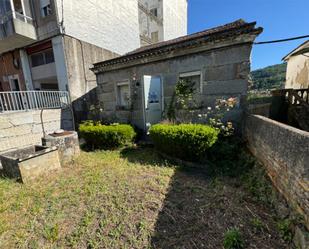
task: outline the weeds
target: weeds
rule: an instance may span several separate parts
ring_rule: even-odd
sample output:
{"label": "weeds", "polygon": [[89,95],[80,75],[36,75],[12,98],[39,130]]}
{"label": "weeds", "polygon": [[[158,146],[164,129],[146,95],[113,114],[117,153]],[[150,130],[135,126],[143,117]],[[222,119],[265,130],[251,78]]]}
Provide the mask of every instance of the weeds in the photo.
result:
{"label": "weeds", "polygon": [[293,228],[292,230],[293,225],[293,221],[289,219],[283,219],[285,220],[280,220],[277,224],[277,226],[279,233],[283,240],[287,242],[291,242],[293,238]]}
{"label": "weeds", "polygon": [[46,225],[43,229],[43,237],[47,240],[51,242],[54,242],[58,240],[59,232],[59,227],[56,223],[56,225]]}
{"label": "weeds", "polygon": [[251,223],[256,233],[257,232],[263,232],[265,228],[265,226],[263,222],[258,218],[253,218],[252,220],[251,218]]}
{"label": "weeds", "polygon": [[223,244],[225,249],[243,249],[244,247],[244,241],[241,234],[239,230],[234,228],[227,231],[224,236],[224,240]]}

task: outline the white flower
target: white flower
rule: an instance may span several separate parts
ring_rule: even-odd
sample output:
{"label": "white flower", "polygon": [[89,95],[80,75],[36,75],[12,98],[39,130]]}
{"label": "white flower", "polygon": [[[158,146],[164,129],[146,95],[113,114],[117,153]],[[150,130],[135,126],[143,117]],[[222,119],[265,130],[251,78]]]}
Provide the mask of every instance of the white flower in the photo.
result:
{"label": "white flower", "polygon": [[212,108],[210,107],[206,108],[209,110],[212,110]]}

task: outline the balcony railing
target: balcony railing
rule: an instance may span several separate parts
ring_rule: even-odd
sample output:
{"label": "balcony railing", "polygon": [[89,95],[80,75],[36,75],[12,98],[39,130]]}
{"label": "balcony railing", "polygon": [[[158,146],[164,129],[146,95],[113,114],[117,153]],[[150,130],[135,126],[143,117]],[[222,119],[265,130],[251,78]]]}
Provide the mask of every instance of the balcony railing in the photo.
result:
{"label": "balcony railing", "polygon": [[70,98],[68,92],[64,91],[11,91],[9,92],[0,92],[0,113],[7,112],[12,112],[33,110],[50,109],[54,109],[63,108],[71,104]]}
{"label": "balcony railing", "polygon": [[285,96],[290,105],[298,105],[303,104],[309,106],[309,88],[307,89],[281,89],[272,91],[273,96]]}
{"label": "balcony railing", "polygon": [[19,12],[14,11],[10,11],[5,14],[0,16],[0,24],[3,24],[14,19],[17,19],[22,21],[26,23],[33,24],[33,18],[30,17],[19,13]]}

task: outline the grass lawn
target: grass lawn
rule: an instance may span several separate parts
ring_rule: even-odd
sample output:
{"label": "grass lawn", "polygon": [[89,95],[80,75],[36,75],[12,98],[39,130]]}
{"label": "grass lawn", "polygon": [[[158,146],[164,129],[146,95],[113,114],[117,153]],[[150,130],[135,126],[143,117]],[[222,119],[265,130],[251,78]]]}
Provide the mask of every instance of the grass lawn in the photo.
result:
{"label": "grass lawn", "polygon": [[271,248],[278,249],[291,248],[282,241],[277,230],[277,225],[272,210],[254,201],[249,193],[245,191],[237,179],[223,178],[211,178],[196,170],[185,170],[181,167],[172,165],[163,160],[150,148],[133,148],[110,152],[84,152],[72,163],[54,175],[30,185],[25,185],[0,177],[0,248],[164,248],[223,248],[224,233],[230,228],[239,228],[245,242],[245,248]]}

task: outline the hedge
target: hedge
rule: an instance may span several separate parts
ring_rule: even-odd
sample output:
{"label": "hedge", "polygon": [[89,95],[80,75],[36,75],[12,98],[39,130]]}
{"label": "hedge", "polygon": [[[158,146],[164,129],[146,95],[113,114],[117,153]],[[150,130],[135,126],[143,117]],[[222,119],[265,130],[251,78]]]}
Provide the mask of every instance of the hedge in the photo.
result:
{"label": "hedge", "polygon": [[133,141],[136,134],[132,126],[124,124],[116,124],[110,125],[94,124],[90,122],[85,122],[80,125],[79,129],[79,133],[81,137],[85,139],[87,147],[94,149],[114,149],[119,147],[130,143]]}
{"label": "hedge", "polygon": [[188,161],[199,161],[205,156],[208,149],[217,141],[219,132],[218,130],[212,127],[206,125],[196,124],[184,124],[176,125],[162,124],[158,124],[151,127],[149,131],[150,132],[150,136],[154,144],[156,149],[168,155],[172,156]]}

